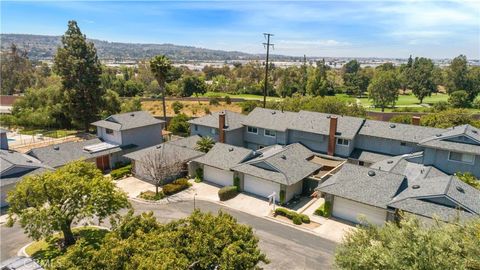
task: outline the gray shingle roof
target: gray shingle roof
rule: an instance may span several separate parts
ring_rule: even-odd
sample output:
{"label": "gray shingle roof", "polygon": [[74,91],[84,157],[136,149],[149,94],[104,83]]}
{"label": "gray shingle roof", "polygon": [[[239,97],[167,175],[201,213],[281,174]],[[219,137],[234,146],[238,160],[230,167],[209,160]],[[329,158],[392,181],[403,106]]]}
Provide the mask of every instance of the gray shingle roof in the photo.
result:
{"label": "gray shingle roof", "polygon": [[[242,114],[226,110],[225,111],[225,122],[226,128],[223,129],[227,131],[237,129],[243,127],[241,123],[244,120],[246,116]],[[222,112],[214,112],[210,114],[202,117],[193,119],[188,121],[188,123],[215,128],[219,128],[219,114]]]}
{"label": "gray shingle roof", "polygon": [[186,147],[192,149],[196,149],[197,145],[197,142],[202,138],[198,135],[193,135],[191,136],[182,138],[174,140],[169,141],[169,143],[184,147]]}
{"label": "gray shingle roof", "polygon": [[15,257],[8,259],[0,263],[0,267],[1,269],[10,270],[43,270],[44,268],[42,267],[30,257]]}
{"label": "gray shingle roof", "polygon": [[290,124],[289,129],[297,130],[319,134],[325,135],[329,135],[330,121],[330,116],[336,116],[338,120],[337,125],[337,132],[335,136],[348,139],[353,139],[356,134],[362,125],[365,119],[354,117],[337,115],[314,112],[306,111],[300,111],[297,115],[296,119]]}
{"label": "gray shingle roof", "polygon": [[474,214],[439,204],[435,204],[430,202],[412,198],[407,199],[389,204],[389,208],[390,207],[403,210],[403,211],[419,215],[430,218],[432,218],[435,216],[439,219],[443,221],[450,221],[458,217],[461,219],[465,219],[477,216]]}
{"label": "gray shingle roof", "polygon": [[229,170],[234,166],[253,156],[253,150],[221,143],[216,143],[212,149],[206,154],[194,160],[195,162],[225,170]]}
{"label": "gray shingle roof", "polygon": [[351,159],[354,159],[370,163],[374,163],[380,161],[390,158],[391,156],[374,152],[364,150],[356,148],[352,152],[350,156]]}
{"label": "gray shingle roof", "polygon": [[[435,148],[439,149],[455,151],[469,153],[473,154],[480,155],[480,129],[474,127],[470,125],[464,125],[445,130],[443,133],[438,133],[433,136],[424,139],[418,143],[422,146]],[[464,136],[477,143],[477,144],[466,143],[456,142],[448,140],[460,136]]]}
{"label": "gray shingle roof", "polygon": [[0,174],[0,187],[3,187],[11,184],[16,183],[26,176],[40,174],[44,172],[50,171],[54,170],[53,169],[46,167],[38,167],[34,168],[29,168],[23,171],[7,175]]}
{"label": "gray shingle roof", "polygon": [[9,170],[15,167],[35,168],[42,167],[47,167],[37,159],[33,157],[11,150],[0,150],[0,171],[1,175],[7,175]]}
{"label": "gray shingle roof", "polygon": [[294,184],[310,175],[322,167],[321,165],[306,160],[314,155],[311,151],[299,143],[295,143],[284,147],[280,146],[271,148],[263,152],[262,155],[232,168],[232,170],[241,172],[261,178],[289,186]]}
{"label": "gray shingle roof", "polygon": [[133,152],[124,155],[124,157],[137,161],[141,161],[146,158],[151,154],[160,151],[164,151],[163,153],[166,157],[171,156],[175,156],[179,159],[184,162],[191,160],[200,156],[204,155],[205,153],[198,151],[188,147],[188,146],[192,146],[192,142],[195,138],[195,136],[192,138],[188,137],[186,138],[171,142],[167,142],[157,145],[146,148]]}
{"label": "gray shingle roof", "polygon": [[443,129],[428,127],[387,122],[382,121],[370,120],[366,120],[364,124],[361,128],[358,134],[363,135],[382,138],[391,139],[408,142],[418,143],[424,139],[446,131]]}
{"label": "gray shingle roof", "polygon": [[121,151],[120,147],[111,148],[107,150],[91,153],[84,150],[84,147],[102,143],[100,139],[96,138],[88,140],[73,142],[68,142],[37,148],[30,150],[27,154],[34,157],[38,159],[45,164],[54,168],[65,165],[69,162],[82,159],[89,159]]}
{"label": "gray shingle roof", "polygon": [[110,116],[104,120],[96,121],[92,125],[106,128],[118,131],[122,130],[126,130],[151,125],[164,123],[164,121],[155,118],[149,113],[145,111],[137,111],[135,112],[131,112],[113,115]]}
{"label": "gray shingle roof", "polygon": [[[356,165],[346,163],[339,171],[328,179],[317,188],[320,191],[362,203],[386,209],[388,204],[397,193],[405,177],[401,175]],[[373,176],[368,175],[370,171],[374,172]]]}
{"label": "gray shingle roof", "polygon": [[242,123],[247,126],[252,126],[257,127],[279,131],[284,131],[295,121],[297,117],[297,113],[286,111],[283,112],[279,110],[266,109],[258,107],[251,112],[246,116]]}

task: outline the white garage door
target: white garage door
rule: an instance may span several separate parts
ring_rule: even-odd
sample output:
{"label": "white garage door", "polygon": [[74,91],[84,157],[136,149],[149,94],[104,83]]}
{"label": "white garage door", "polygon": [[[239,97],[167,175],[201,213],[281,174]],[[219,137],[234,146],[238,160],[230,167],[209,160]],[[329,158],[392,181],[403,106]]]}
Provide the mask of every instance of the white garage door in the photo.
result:
{"label": "white garage door", "polygon": [[246,174],[245,173],[244,180],[244,191],[260,196],[266,198],[274,192],[276,192],[276,199],[277,203],[279,201],[279,197],[280,185],[276,183],[258,178],[257,177]]}
{"label": "white garage door", "polygon": [[233,185],[233,172],[219,169],[212,167],[208,166],[204,166],[204,180],[207,181],[217,184],[221,186],[228,186]]}
{"label": "white garage door", "polygon": [[370,223],[378,225],[383,225],[386,220],[386,210],[371,206],[363,204],[350,200],[335,196],[334,199],[332,216],[356,223],[360,222],[358,218],[361,215],[365,216],[365,217]]}

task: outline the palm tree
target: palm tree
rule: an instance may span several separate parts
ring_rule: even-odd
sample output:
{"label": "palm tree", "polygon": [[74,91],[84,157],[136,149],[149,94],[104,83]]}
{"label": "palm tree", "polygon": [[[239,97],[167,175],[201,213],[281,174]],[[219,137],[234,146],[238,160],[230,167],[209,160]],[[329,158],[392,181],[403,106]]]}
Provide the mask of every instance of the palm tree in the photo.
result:
{"label": "palm tree", "polygon": [[212,138],[207,136],[208,137],[203,137],[199,140],[197,141],[196,150],[203,152],[207,152],[214,146],[215,142]]}
{"label": "palm tree", "polygon": [[167,121],[166,116],[166,105],[165,100],[166,92],[165,85],[167,80],[167,76],[169,72],[172,68],[172,65],[170,59],[164,55],[157,55],[150,60],[150,68],[159,85],[160,90],[162,95],[163,109],[163,113],[164,121],[166,122]]}

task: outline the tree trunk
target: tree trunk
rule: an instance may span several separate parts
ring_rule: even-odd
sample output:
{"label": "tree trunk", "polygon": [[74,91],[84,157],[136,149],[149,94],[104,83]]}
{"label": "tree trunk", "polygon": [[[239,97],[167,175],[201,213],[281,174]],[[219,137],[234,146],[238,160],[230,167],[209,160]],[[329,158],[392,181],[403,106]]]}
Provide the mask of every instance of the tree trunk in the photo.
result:
{"label": "tree trunk", "polygon": [[65,222],[62,226],[62,230],[64,238],[64,246],[67,247],[72,245],[75,244],[75,239],[73,233],[71,229],[71,221],[65,221]]}
{"label": "tree trunk", "polygon": [[[163,120],[165,121],[165,125],[167,124],[166,107],[166,103],[165,98],[166,94],[165,85],[164,85],[162,86],[161,87],[162,96],[163,108],[163,118],[164,118]],[[166,129],[166,126],[165,127]]]}
{"label": "tree trunk", "polygon": [[381,111],[384,112],[384,110],[385,106],[383,104],[381,107]]}
{"label": "tree trunk", "polygon": [[423,98],[418,99],[420,100],[420,104],[424,103],[423,102]]}
{"label": "tree trunk", "polygon": [[156,194],[158,197],[159,191],[159,185],[157,184],[155,185],[156,189]]}

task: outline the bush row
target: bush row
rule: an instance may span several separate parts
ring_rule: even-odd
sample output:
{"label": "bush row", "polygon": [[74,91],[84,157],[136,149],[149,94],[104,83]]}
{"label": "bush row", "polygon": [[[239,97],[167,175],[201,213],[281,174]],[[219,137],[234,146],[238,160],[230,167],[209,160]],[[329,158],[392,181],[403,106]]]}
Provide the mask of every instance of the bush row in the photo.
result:
{"label": "bush row", "polygon": [[164,185],[162,188],[163,193],[168,196],[179,192],[186,189],[191,186],[191,185],[186,178],[179,178],[171,183]]}
{"label": "bush row", "polygon": [[220,201],[225,201],[235,197],[238,193],[238,188],[235,186],[226,186],[219,189],[218,194]]}
{"label": "bush row", "polygon": [[292,220],[294,224],[299,225],[303,223],[310,223],[310,219],[307,215],[303,214],[298,214],[297,212],[289,210],[285,208],[279,208],[275,209],[275,215],[278,215],[287,217],[287,218]]}
{"label": "bush row", "polygon": [[165,194],[161,191],[157,194],[153,191],[144,191],[139,194],[138,197],[147,200],[156,201],[164,198],[165,196]]}
{"label": "bush row", "polygon": [[320,207],[315,210],[314,214],[325,217],[330,217],[331,215],[331,203],[329,202],[324,202]]}
{"label": "bush row", "polygon": [[125,176],[130,174],[131,172],[132,166],[130,163],[129,165],[115,169],[110,172],[111,177],[116,180],[117,179],[123,178]]}

